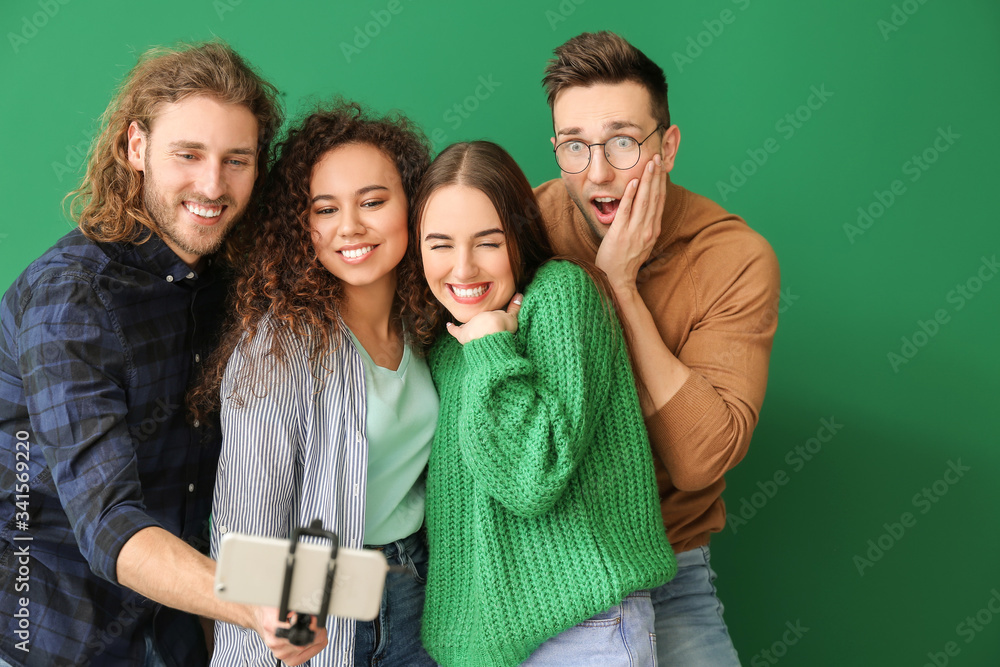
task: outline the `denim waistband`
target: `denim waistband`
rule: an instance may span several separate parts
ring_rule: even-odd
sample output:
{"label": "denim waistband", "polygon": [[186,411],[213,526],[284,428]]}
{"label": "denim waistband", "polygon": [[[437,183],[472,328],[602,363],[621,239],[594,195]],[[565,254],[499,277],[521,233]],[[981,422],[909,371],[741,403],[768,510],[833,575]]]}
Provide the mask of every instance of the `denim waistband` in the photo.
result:
{"label": "denim waistband", "polygon": [[399,559],[404,554],[413,554],[423,549],[426,549],[426,543],[423,528],[408,536],[390,543],[382,545],[365,545],[364,549],[376,550],[382,552],[387,560]]}

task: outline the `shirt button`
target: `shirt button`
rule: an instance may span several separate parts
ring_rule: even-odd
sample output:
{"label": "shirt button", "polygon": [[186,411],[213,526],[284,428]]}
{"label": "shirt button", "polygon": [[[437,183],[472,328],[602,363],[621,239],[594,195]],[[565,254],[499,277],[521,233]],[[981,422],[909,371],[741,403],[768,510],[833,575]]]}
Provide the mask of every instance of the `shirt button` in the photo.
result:
{"label": "shirt button", "polygon": [[167,277],[166,275],[166,281],[171,283],[174,281],[174,277],[172,275],[168,275]]}
{"label": "shirt button", "polygon": [[195,275],[194,272],[190,272],[186,275],[186,279],[190,279],[194,278]]}
{"label": "shirt button", "polygon": [[220,525],[219,528],[219,530],[220,534],[224,534],[227,533],[227,529],[224,525]]}
{"label": "shirt button", "polygon": [[188,488],[189,492],[194,492],[195,488],[195,484],[191,483]]}
{"label": "shirt button", "polygon": [[196,418],[193,422],[193,426],[197,429],[200,425],[200,421],[197,419]]}
{"label": "shirt button", "polygon": [[200,363],[201,359],[200,354],[195,354],[195,355],[194,359],[196,363]]}

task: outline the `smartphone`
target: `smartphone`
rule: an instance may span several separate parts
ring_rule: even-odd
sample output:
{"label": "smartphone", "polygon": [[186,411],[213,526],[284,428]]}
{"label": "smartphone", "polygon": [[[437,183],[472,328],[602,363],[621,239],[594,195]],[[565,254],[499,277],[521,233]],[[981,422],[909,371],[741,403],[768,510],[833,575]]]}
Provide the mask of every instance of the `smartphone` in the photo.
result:
{"label": "smartphone", "polygon": [[[229,533],[222,536],[216,570],[215,591],[219,599],[238,603],[274,607],[280,606],[290,540],[284,539]],[[371,621],[378,615],[388,567],[387,561],[381,552],[373,550],[360,550],[341,547],[337,552],[333,589],[328,613],[333,616]],[[316,543],[300,541],[296,549],[296,558],[288,608],[297,613],[318,615],[322,604],[331,546],[325,542]]]}

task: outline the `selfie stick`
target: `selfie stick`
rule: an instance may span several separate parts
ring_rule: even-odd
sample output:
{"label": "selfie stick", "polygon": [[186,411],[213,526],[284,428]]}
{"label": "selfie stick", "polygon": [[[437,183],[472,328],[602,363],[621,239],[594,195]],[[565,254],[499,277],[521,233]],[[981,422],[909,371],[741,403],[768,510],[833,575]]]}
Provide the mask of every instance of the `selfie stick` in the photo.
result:
{"label": "selfie stick", "polygon": [[[331,598],[339,543],[338,537],[334,532],[323,530],[321,519],[314,519],[308,528],[298,527],[292,533],[288,554],[286,558],[286,569],[283,581],[281,603],[278,615],[279,622],[286,622],[290,611],[288,607],[296,559],[296,547],[302,535],[330,539],[331,549],[322,601],[317,618],[317,627],[324,628]],[[277,637],[287,638],[291,644],[299,646],[307,645],[313,641],[315,634],[309,627],[311,616],[307,614],[297,614],[295,623],[289,628],[278,628],[275,633]]]}

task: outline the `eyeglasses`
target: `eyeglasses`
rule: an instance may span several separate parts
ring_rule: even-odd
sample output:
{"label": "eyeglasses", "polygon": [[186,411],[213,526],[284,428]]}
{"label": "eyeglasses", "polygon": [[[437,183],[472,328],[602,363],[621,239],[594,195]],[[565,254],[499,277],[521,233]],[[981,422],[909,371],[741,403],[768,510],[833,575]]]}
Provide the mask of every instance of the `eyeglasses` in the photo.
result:
{"label": "eyeglasses", "polygon": [[603,146],[605,155],[610,165],[614,168],[620,170],[630,169],[638,163],[641,151],[641,146],[663,126],[658,124],[646,138],[639,142],[627,135],[618,135],[602,143],[588,144],[579,140],[569,140],[557,145],[554,150],[555,158],[560,169],[565,172],[571,174],[581,173],[588,168],[592,158],[592,148],[596,146]]}

